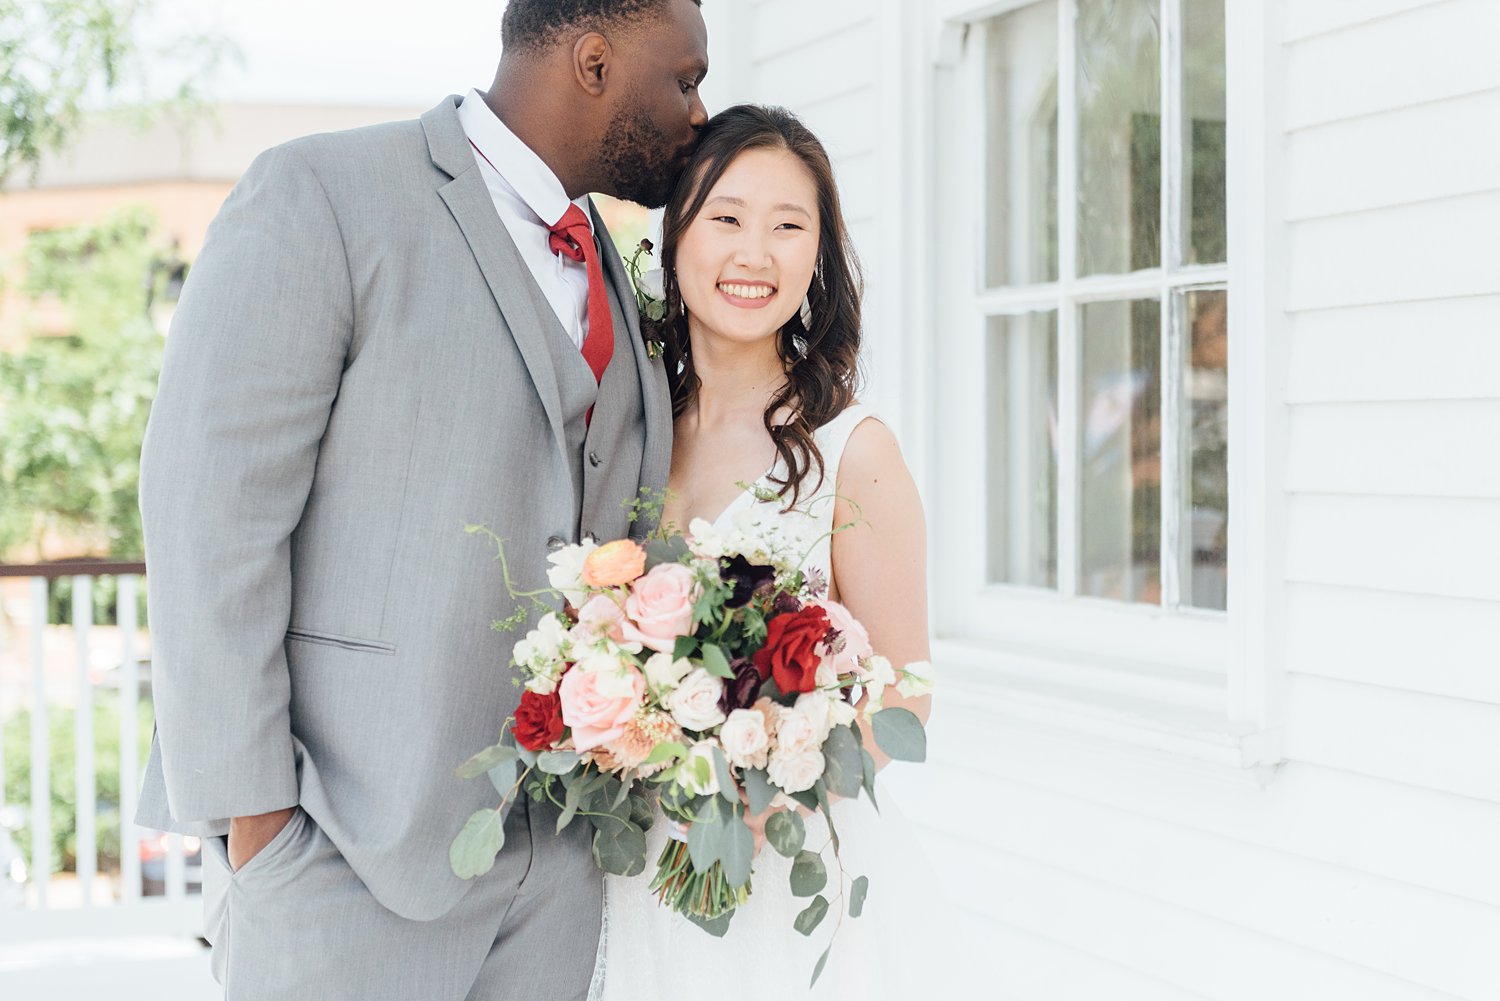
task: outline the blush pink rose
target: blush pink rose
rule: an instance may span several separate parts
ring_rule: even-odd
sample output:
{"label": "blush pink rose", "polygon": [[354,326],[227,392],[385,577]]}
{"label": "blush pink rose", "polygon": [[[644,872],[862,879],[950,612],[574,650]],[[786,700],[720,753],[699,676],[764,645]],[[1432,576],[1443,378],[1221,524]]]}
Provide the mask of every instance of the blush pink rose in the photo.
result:
{"label": "blush pink rose", "polygon": [[825,609],[831,629],[838,631],[839,638],[834,645],[842,644],[836,653],[828,651],[821,643],[818,650],[837,676],[858,672],[860,659],[872,655],[874,651],[865,628],[843,605],[836,601],[824,600],[812,602]]}
{"label": "blush pink rose", "polygon": [[571,729],[575,749],[581,753],[618,739],[643,703],[646,687],[644,677],[638,669],[626,668],[622,695],[614,695],[613,691],[622,688],[610,678],[609,693],[601,692],[598,673],[575,668],[564,675],[558,689],[563,720]]}
{"label": "blush pink rose", "polygon": [[698,596],[698,588],[693,573],[680,563],[662,563],[635,581],[625,603],[625,611],[631,621],[624,626],[627,638],[638,641],[658,652],[672,653],[677,638],[690,634],[692,626],[693,608]]}
{"label": "blush pink rose", "polygon": [[624,643],[623,627],[625,622],[624,613],[616,596],[609,594],[596,594],[588,600],[578,612],[578,621],[577,628],[595,638],[607,638],[617,643]]}

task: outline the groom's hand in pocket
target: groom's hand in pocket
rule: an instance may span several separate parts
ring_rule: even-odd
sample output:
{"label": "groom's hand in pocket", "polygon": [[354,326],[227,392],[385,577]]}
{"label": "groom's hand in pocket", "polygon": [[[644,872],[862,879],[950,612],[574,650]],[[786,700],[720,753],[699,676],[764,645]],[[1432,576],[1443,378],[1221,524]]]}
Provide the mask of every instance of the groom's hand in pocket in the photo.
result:
{"label": "groom's hand in pocket", "polygon": [[291,819],[295,808],[288,808],[257,815],[232,818],[227,844],[227,850],[231,869],[236,872],[249,862],[275,838]]}

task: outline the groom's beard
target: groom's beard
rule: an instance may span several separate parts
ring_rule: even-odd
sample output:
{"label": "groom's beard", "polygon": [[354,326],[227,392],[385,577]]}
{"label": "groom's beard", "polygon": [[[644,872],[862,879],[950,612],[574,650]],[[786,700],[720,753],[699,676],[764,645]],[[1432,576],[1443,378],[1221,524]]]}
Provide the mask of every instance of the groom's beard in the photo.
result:
{"label": "groom's beard", "polygon": [[652,123],[643,112],[622,110],[610,123],[606,130],[599,158],[604,175],[612,184],[614,195],[653,209],[663,207],[669,199],[691,155],[692,146],[674,149],[663,132]]}

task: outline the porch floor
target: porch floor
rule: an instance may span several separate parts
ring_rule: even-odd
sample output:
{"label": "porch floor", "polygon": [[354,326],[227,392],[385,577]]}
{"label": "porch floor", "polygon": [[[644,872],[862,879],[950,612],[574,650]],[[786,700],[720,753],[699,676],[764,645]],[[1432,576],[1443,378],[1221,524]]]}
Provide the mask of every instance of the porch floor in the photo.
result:
{"label": "porch floor", "polygon": [[63,999],[129,1001],[217,1001],[223,994],[209,972],[209,950],[195,939],[179,937],[112,937],[108,938],[31,941],[12,945],[0,945],[0,996],[9,1001],[59,1001]]}

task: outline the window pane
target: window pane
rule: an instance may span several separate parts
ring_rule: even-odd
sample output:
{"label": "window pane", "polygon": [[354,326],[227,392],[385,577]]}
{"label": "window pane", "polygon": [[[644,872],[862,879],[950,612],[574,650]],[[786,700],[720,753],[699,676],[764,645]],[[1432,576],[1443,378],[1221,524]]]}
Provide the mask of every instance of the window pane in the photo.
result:
{"label": "window pane", "polygon": [[1226,609],[1227,559],[1228,329],[1228,293],[1221,290],[1184,293],[1188,338],[1185,418],[1188,424],[1187,517],[1183,532],[1190,548],[1183,602],[1196,608]]}
{"label": "window pane", "polygon": [[988,578],[991,582],[1055,588],[1057,581],[1057,316],[1055,312],[990,317],[986,342],[988,421],[987,436]]}
{"label": "window pane", "polygon": [[1186,263],[1220,263],[1227,260],[1226,196],[1226,112],[1224,0],[1183,0],[1184,37],[1183,64],[1184,147],[1183,152],[1183,220],[1188,229],[1185,245]]}
{"label": "window pane", "polygon": [[986,21],[987,212],[986,275],[988,287],[1055,281],[1058,276],[1058,199],[1057,172],[1058,86],[1057,2],[1049,0]]}
{"label": "window pane", "polygon": [[1160,602],[1161,402],[1160,302],[1156,299],[1088,304],[1082,307],[1080,425],[1080,594],[1127,601],[1154,603]]}
{"label": "window pane", "polygon": [[1161,266],[1160,216],[1160,61],[1159,0],[1078,0],[1077,32],[1078,166],[1078,265],[1080,274],[1119,273]]}

